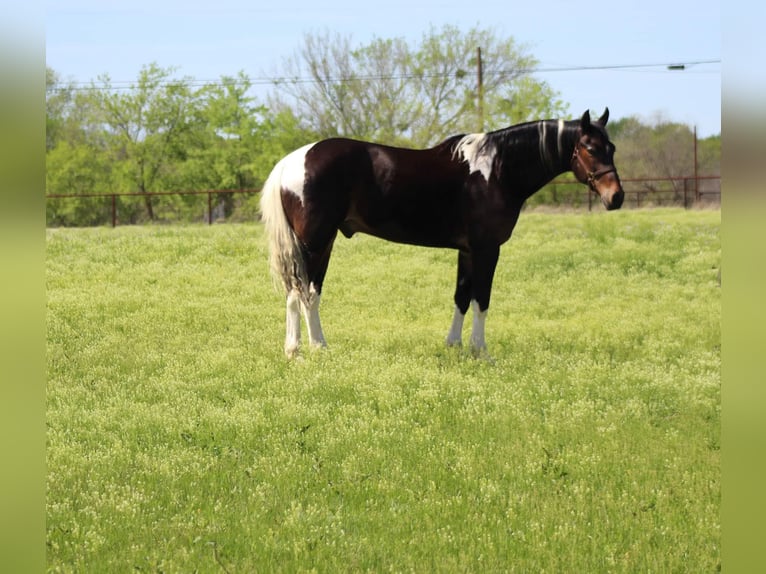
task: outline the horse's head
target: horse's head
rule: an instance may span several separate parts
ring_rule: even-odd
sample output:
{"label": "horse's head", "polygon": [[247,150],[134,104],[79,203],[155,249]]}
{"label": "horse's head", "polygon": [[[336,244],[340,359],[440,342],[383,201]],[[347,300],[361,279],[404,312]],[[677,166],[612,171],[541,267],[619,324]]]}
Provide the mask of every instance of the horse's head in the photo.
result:
{"label": "horse's head", "polygon": [[604,114],[596,121],[592,123],[588,110],[584,113],[580,121],[579,132],[571,160],[571,168],[577,179],[599,195],[607,210],[620,209],[624,199],[624,192],[613,160],[616,147],[610,141],[605,128],[609,115],[609,111],[606,107]]}

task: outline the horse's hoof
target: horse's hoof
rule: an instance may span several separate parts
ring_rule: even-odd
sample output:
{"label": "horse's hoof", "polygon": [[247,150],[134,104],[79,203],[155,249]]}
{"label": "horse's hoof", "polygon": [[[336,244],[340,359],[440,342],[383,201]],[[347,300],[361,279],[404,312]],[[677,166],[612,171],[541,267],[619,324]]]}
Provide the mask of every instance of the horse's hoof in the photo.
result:
{"label": "horse's hoof", "polygon": [[287,347],[287,345],[284,349],[285,355],[287,359],[292,360],[298,358],[299,354],[299,346],[293,346]]}
{"label": "horse's hoof", "polygon": [[489,353],[485,345],[482,347],[471,347],[471,354],[474,359],[479,360],[485,361],[489,364],[494,364],[495,360]]}

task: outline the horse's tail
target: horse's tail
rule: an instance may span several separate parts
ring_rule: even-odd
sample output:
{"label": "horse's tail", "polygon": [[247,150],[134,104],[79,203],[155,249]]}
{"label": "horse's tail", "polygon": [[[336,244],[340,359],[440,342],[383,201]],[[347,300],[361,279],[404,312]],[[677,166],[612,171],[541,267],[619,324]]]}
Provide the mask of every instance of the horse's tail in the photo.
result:
{"label": "horse's tail", "polygon": [[261,216],[265,226],[269,250],[269,260],[272,275],[274,279],[282,284],[287,294],[297,289],[303,299],[308,298],[309,288],[305,258],[299,240],[289,222],[285,213],[281,197],[282,177],[286,157],[276,164],[262,188],[260,203]]}

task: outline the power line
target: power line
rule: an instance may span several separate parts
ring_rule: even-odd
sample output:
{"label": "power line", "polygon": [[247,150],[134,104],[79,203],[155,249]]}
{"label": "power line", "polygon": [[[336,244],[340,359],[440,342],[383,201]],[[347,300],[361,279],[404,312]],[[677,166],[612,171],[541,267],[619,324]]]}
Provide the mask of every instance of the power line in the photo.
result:
{"label": "power line", "polygon": [[578,71],[611,70],[615,70],[659,68],[669,69],[681,66],[687,67],[706,64],[721,64],[721,59],[714,60],[702,60],[683,62],[676,61],[668,63],[640,64],[604,65],[592,66],[568,66],[544,68],[537,68],[532,71],[536,72],[555,72]]}
{"label": "power line", "polygon": [[[652,71],[659,68],[664,71],[685,70],[698,65],[721,64],[721,59],[706,59],[708,60],[678,61],[655,63],[588,65],[578,66],[571,65],[493,70],[485,70],[483,75],[505,77],[541,73],[579,72],[596,71]],[[328,82],[357,82],[391,80],[422,80],[452,77],[464,77],[469,75],[465,69],[447,73],[417,73],[357,75],[342,77],[331,77],[319,79],[307,76],[281,76],[246,78],[251,86],[266,85],[276,86]],[[92,82],[71,82],[64,86],[52,86],[50,91],[116,91],[137,89],[134,81],[119,81],[100,86]],[[229,85],[220,78],[215,80],[180,79],[171,79],[157,82],[162,86],[184,85],[190,87],[221,86]],[[234,85],[241,83],[237,78],[231,78]]]}

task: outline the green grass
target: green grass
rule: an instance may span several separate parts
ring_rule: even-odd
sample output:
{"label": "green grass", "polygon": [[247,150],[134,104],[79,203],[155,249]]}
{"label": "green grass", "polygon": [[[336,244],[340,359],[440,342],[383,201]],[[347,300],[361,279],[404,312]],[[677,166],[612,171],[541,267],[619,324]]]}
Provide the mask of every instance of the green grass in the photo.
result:
{"label": "green grass", "polygon": [[330,348],[289,362],[283,356],[284,304],[269,278],[262,227],[251,225],[48,230],[47,238],[47,420],[48,430],[47,561],[50,572],[708,572],[720,569],[720,211],[652,210],[586,214],[523,214],[513,238],[502,250],[486,329],[492,361],[473,360],[467,350],[448,349],[443,344],[451,319],[456,253],[391,244],[363,236],[338,240],[325,285],[321,317]]}

